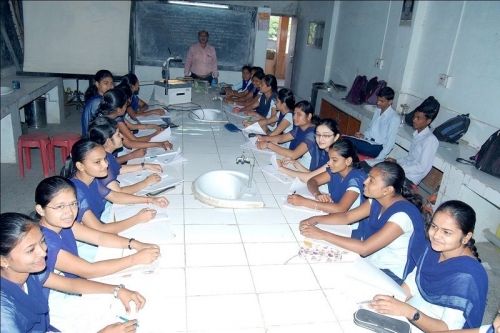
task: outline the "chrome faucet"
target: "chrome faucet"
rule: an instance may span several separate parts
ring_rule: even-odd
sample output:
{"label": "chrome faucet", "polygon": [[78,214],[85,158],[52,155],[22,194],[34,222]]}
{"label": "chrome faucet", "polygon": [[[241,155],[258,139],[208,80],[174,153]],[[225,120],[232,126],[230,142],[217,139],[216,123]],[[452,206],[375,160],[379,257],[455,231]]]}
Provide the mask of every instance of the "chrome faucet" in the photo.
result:
{"label": "chrome faucet", "polygon": [[242,155],[236,158],[236,164],[243,164],[247,163],[250,164],[250,168],[248,180],[248,188],[250,188],[252,187],[253,177],[253,171],[255,163],[255,159],[250,157],[246,157],[243,153]]}
{"label": "chrome faucet", "polygon": [[182,62],[182,60],[180,57],[176,56],[174,57],[168,57],[166,61],[163,63],[162,68],[162,77],[164,81],[165,89],[165,95],[167,95],[168,91],[168,82],[170,78],[170,74],[169,70],[170,66],[170,62]]}

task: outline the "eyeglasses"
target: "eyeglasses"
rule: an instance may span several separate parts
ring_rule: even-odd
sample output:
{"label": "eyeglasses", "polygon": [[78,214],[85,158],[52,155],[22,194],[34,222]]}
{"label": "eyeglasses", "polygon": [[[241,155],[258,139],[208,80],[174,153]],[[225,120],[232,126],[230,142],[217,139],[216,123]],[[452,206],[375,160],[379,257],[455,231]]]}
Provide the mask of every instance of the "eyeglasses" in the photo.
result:
{"label": "eyeglasses", "polygon": [[62,204],[52,207],[47,205],[46,207],[53,209],[57,211],[63,211],[64,209],[64,208],[68,207],[71,209],[77,209],[79,205],[78,201],[73,202],[68,204]]}
{"label": "eyeglasses", "polygon": [[325,134],[315,133],[316,138],[323,138],[327,139],[332,137],[335,135],[333,134]]}

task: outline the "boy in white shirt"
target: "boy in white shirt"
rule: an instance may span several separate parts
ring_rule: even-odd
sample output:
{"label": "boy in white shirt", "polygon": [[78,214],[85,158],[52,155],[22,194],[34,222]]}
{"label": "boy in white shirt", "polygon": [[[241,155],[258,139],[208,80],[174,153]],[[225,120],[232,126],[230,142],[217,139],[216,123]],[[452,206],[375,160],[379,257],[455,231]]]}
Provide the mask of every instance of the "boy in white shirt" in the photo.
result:
{"label": "boy in white shirt", "polygon": [[414,184],[418,185],[422,179],[426,176],[431,169],[439,145],[439,141],[432,132],[429,127],[432,122],[437,116],[440,108],[422,108],[420,107],[415,110],[413,118],[413,127],[415,130],[413,134],[413,140],[408,151],[408,155],[396,161],[394,158],[387,158],[387,159],[398,163],[405,171],[406,178]]}
{"label": "boy in white shirt", "polygon": [[368,128],[364,133],[359,132],[355,133],[355,137],[347,137],[356,147],[358,153],[376,159],[366,161],[371,165],[380,162],[387,156],[394,146],[397,133],[399,128],[400,118],[396,111],[392,108],[392,104],[394,96],[394,90],[388,86],[379,91],[377,95],[377,108],[375,112]]}

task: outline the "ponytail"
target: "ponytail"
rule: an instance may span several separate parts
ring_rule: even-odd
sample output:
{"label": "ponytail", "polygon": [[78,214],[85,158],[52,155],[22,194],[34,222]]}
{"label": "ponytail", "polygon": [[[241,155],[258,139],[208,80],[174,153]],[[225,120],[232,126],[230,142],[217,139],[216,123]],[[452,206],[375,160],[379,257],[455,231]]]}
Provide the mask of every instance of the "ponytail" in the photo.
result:
{"label": "ponytail", "polygon": [[474,238],[471,237],[466,245],[466,247],[468,247],[479,262],[482,262],[479,256],[478,250],[476,246],[475,247],[475,242]]}

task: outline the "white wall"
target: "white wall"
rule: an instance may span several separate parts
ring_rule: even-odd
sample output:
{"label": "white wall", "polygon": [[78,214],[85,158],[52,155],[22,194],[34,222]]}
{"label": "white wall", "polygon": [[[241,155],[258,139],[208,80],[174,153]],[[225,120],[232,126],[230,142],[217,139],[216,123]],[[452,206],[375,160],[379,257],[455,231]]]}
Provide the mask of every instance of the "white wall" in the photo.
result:
{"label": "white wall", "polygon": [[[313,82],[320,82],[324,81],[328,50],[333,46],[329,44],[334,4],[334,2],[328,1],[300,1],[297,12],[298,23],[293,68],[293,74],[291,87],[297,96],[296,100],[303,99],[309,99]],[[310,21],[325,21],[325,29],[323,39],[323,44],[321,49],[311,47],[306,45],[308,27]]]}
{"label": "white wall", "polygon": [[[369,78],[376,75],[385,80],[396,92],[395,106],[407,102],[412,109],[428,96],[434,95],[441,103],[441,111],[433,126],[436,126],[455,115],[470,112],[472,121],[468,131],[464,138],[471,146],[479,147],[500,125],[500,114],[495,111],[497,95],[500,90],[500,44],[497,39],[500,32],[500,21],[497,16],[500,11],[500,2],[478,1],[471,2],[455,1],[445,2],[435,1],[416,1],[411,26],[399,25],[402,1],[369,1],[361,2],[341,1],[338,21],[335,28],[335,37],[332,63],[331,76],[334,81],[350,86],[356,74],[363,74]],[[447,88],[438,85],[438,77],[440,73],[447,73],[452,77]],[[384,60],[384,67],[380,70],[374,66],[375,59],[381,55]]]}

